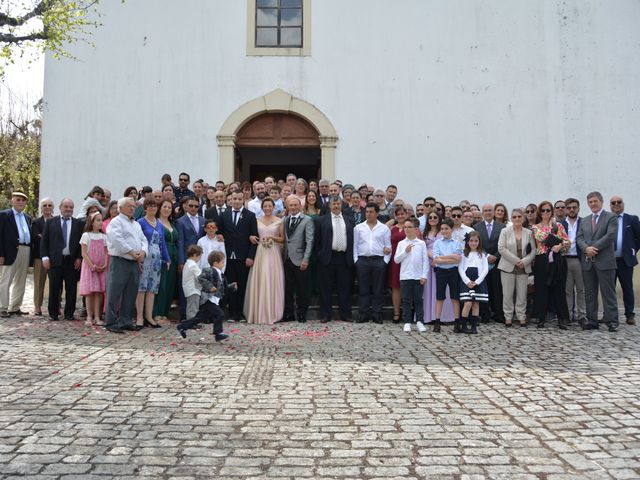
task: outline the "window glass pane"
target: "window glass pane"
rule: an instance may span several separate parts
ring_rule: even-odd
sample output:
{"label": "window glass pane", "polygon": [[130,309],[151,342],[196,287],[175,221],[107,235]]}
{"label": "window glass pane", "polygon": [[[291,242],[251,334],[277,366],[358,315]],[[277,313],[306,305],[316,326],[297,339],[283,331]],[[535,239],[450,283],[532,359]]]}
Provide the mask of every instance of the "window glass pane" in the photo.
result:
{"label": "window glass pane", "polygon": [[256,37],[256,46],[278,46],[277,37],[278,28],[257,28]]}
{"label": "window glass pane", "polygon": [[280,0],[280,6],[283,7],[302,7],[302,0]]}
{"label": "window glass pane", "polygon": [[281,12],[281,26],[302,26],[302,9],[282,9]]}
{"label": "window glass pane", "polygon": [[257,0],[257,7],[277,7],[278,5],[277,6],[278,1],[276,0]]}
{"label": "window glass pane", "polygon": [[289,46],[300,47],[302,44],[302,28],[281,28],[281,46]]}
{"label": "window glass pane", "polygon": [[278,26],[277,9],[258,9],[257,12],[256,25],[260,27],[261,26]]}

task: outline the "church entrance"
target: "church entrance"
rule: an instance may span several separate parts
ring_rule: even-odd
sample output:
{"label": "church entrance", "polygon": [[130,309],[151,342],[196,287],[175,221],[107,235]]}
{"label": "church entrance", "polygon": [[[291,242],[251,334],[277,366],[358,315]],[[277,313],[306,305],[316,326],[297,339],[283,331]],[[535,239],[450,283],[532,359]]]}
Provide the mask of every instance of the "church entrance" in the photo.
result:
{"label": "church entrance", "polygon": [[297,115],[284,113],[265,113],[254,118],[247,122],[236,134],[234,170],[235,178],[244,181],[262,180],[267,176],[272,176],[277,179],[284,179],[289,172],[306,179],[321,177],[321,153],[319,133],[309,122]]}

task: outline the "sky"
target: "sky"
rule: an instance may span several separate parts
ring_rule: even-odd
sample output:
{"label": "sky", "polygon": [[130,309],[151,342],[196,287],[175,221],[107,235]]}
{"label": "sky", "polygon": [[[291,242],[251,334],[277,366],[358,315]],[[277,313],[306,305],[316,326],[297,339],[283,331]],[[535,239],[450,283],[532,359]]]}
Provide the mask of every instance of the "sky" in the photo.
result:
{"label": "sky", "polygon": [[10,113],[29,120],[35,116],[33,106],[42,98],[44,77],[44,53],[34,51],[29,52],[24,58],[16,58],[14,64],[6,65],[4,78],[0,78],[0,116],[5,117]]}

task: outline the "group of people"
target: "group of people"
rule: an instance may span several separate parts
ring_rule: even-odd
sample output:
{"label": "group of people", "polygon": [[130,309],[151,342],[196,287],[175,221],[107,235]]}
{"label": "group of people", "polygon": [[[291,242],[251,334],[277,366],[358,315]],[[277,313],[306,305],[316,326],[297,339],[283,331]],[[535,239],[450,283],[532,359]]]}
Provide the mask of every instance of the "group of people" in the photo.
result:
{"label": "group of people", "polygon": [[[180,334],[202,320],[212,320],[217,340],[226,338],[221,326],[224,306],[229,319],[261,324],[289,321],[306,322],[311,296],[318,293],[320,321],[327,322],[334,318],[333,294],[337,297],[337,316],[344,321],[383,323],[384,293],[390,289],[394,323],[402,323],[405,331],[441,330],[441,324],[454,323],[454,333],[477,333],[479,323],[493,321],[524,326],[534,317],[541,328],[549,318],[557,317],[559,329],[566,330],[573,319],[579,321],[583,329],[598,329],[598,292],[602,297],[605,322],[611,332],[619,328],[615,279],[621,283],[627,324],[635,324],[632,275],[640,242],[640,220],[624,212],[623,198],[613,195],[606,212],[602,195],[594,191],[585,198],[591,214],[580,219],[580,200],[573,198],[507,210],[504,204],[478,206],[465,201],[450,207],[429,196],[415,206],[398,199],[398,187],[390,184],[385,190],[322,180],[306,180],[290,174],[280,181],[270,176],[261,181],[206,184],[202,179],[194,182],[183,171],[176,187],[165,173],[160,189],[127,187],[122,198],[112,201],[110,191],[98,185],[90,190],[76,217],[72,199],[62,199],[56,216],[51,198],[40,200],[41,215],[34,220],[24,212],[27,195],[13,191],[10,209],[0,212],[0,317],[23,315],[22,304],[27,268],[33,264],[35,315],[42,315],[45,281],[49,277],[48,313],[50,320],[75,319],[78,284],[86,312],[86,325],[101,324],[113,333],[161,326],[174,302],[180,307]],[[358,315],[352,315],[351,292],[358,292]],[[66,300],[61,313],[62,289]]]}

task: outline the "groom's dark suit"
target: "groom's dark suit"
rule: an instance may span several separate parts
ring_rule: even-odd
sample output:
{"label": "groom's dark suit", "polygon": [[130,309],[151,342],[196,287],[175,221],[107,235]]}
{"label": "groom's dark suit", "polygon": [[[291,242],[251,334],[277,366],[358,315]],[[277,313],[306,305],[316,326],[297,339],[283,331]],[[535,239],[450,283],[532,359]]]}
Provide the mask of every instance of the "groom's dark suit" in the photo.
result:
{"label": "groom's dark suit", "polygon": [[245,264],[246,259],[254,259],[258,247],[250,242],[249,236],[258,236],[257,222],[255,214],[245,208],[241,208],[236,215],[235,209],[229,208],[219,218],[218,233],[224,235],[225,249],[227,257],[225,275],[230,283],[237,282],[237,290],[229,294],[229,313],[232,318],[238,320],[242,317],[247,280],[249,268]]}

